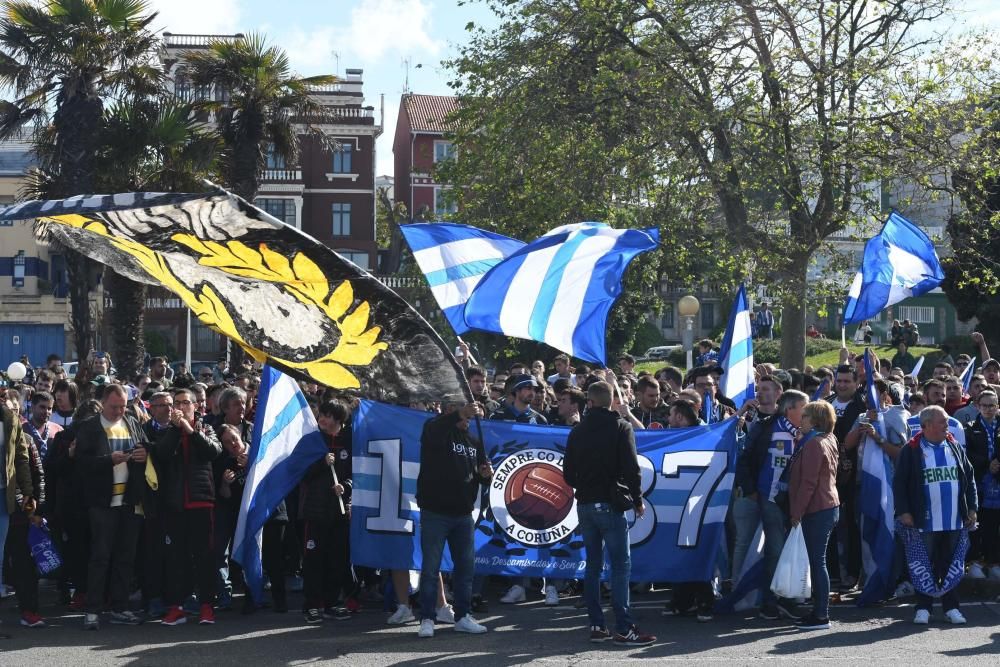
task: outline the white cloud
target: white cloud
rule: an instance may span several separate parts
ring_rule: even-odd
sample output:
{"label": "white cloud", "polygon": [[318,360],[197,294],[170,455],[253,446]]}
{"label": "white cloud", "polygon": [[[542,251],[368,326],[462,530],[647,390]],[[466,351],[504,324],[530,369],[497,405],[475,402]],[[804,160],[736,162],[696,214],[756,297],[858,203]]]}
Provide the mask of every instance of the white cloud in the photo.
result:
{"label": "white cloud", "polygon": [[239,0],[152,0],[149,4],[158,14],[152,25],[153,29],[177,33],[210,34],[231,34],[241,30]]}
{"label": "white cloud", "polygon": [[309,29],[296,28],[281,39],[295,67],[303,72],[322,67],[329,68],[333,61],[333,52],[339,53],[342,65],[359,64],[368,68],[390,53],[405,56],[437,55],[444,47],[444,43],[430,36],[432,7],[424,0],[361,0],[350,12],[349,23],[333,26],[321,26]]}

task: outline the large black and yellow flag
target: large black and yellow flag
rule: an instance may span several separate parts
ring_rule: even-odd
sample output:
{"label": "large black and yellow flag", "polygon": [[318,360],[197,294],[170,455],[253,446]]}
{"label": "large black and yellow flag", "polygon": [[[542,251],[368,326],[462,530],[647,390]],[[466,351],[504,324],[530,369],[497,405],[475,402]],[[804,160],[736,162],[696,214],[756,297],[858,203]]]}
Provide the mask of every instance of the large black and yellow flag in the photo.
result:
{"label": "large black and yellow flag", "polygon": [[73,197],[65,200],[29,201],[0,209],[0,220],[42,219],[58,240],[134,281],[166,287],[179,296],[202,322],[241,345],[251,356],[291,374],[337,388],[357,388],[369,396],[385,401],[472,399],[464,375],[444,341],[410,305],[368,273],[305,234],[228,193],[221,191],[209,194],[130,193]]}

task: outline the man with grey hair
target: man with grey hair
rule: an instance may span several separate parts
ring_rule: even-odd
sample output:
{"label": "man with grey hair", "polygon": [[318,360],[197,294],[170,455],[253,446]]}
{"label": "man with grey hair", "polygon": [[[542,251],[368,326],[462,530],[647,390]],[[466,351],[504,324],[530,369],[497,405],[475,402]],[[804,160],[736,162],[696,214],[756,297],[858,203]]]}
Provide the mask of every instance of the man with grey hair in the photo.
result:
{"label": "man with grey hair", "polygon": [[941,594],[937,587],[943,587],[953,565],[963,528],[970,529],[976,524],[978,504],[973,468],[964,450],[949,433],[948,415],[941,406],[931,405],[919,414],[921,433],[911,439],[900,453],[893,483],[896,516],[903,526],[918,530],[929,560],[930,577],[914,576],[911,563],[911,577],[917,590],[917,609],[913,623],[924,625],[929,623],[933,599],[939,595],[947,618],[953,624],[966,624],[966,619],[960,612],[957,590],[953,587]]}
{"label": "man with grey hair", "polygon": [[777,414],[770,428],[762,430],[754,440],[748,443],[741,457],[740,467],[743,472],[741,478],[753,480],[755,491],[746,497],[758,501],[765,539],[764,551],[765,575],[761,589],[763,604],[759,614],[766,620],[776,620],[782,617],[792,620],[799,618],[793,601],[778,599],[770,589],[769,585],[781,554],[789,527],[789,517],[774,501],[779,489],[779,481],[782,473],[797,448],[800,436],[799,428],[803,408],[810,398],[805,393],[795,390],[785,390],[778,399]]}

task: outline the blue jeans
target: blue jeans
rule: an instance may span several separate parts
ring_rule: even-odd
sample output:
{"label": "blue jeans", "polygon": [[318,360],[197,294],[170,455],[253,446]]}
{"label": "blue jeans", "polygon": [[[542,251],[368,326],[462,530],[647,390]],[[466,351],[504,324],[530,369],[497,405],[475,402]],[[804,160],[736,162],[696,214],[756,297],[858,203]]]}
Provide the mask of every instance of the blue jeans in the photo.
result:
{"label": "blue jeans", "polygon": [[471,514],[453,516],[422,510],[420,517],[422,564],[420,578],[420,602],[422,619],[435,619],[440,567],[445,543],[447,541],[454,568],[452,580],[454,596],[454,609],[456,622],[467,615],[471,604],[474,563],[474,524]]}
{"label": "blue jeans", "polygon": [[744,562],[760,522],[760,509],[757,502],[746,497],[734,498],[732,509],[732,514],[735,531],[735,535],[732,562],[731,577],[735,583],[740,577]]}
{"label": "blue jeans", "polygon": [[839,508],[835,507],[802,516],[801,524],[810,566],[813,595],[813,613],[817,619],[828,619],[830,586],[830,580],[826,562],[827,546],[832,532],[839,519]]}
{"label": "blue jeans", "polygon": [[784,513],[774,502],[761,499],[760,504],[760,513],[765,538],[764,549],[765,577],[762,583],[761,591],[764,606],[772,606],[777,603],[777,598],[771,590],[770,585],[788,533],[788,518]]}
{"label": "blue jeans", "polygon": [[625,634],[634,623],[630,613],[630,594],[629,583],[631,566],[628,527],[624,512],[617,512],[605,503],[584,503],[577,506],[578,519],[587,557],[584,584],[584,599],[587,606],[590,626],[606,627],[603,610],[600,601],[600,578],[603,567],[604,548],[607,547],[611,568],[612,603],[615,615],[617,633]]}

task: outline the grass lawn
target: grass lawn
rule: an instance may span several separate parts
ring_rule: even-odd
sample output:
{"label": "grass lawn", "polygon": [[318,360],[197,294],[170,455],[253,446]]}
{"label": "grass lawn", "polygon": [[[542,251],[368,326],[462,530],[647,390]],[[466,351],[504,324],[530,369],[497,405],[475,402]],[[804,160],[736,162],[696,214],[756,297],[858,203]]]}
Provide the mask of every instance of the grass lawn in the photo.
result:
{"label": "grass lawn", "polygon": [[[806,363],[816,368],[823,366],[836,366],[839,361],[839,349],[830,351],[806,357]],[[941,354],[937,347],[927,347],[915,346],[908,349],[914,358],[919,359],[922,355]],[[885,346],[874,346],[873,351],[880,359],[885,358],[891,359],[896,353],[896,349]],[[857,354],[862,354],[865,346],[848,343],[848,349]],[[927,359],[925,365],[931,360]],[[932,366],[924,366],[928,369]]]}
{"label": "grass lawn", "polygon": [[[806,357],[806,363],[816,368],[823,366],[836,366],[839,361],[839,349],[824,352]],[[916,346],[909,349],[914,358],[918,359],[923,355],[929,355],[924,367],[928,369],[933,366],[933,359],[941,352],[935,347],[928,347]],[[673,365],[667,360],[639,362],[636,366],[637,371],[647,370],[651,373],[667,365]],[[891,359],[896,353],[896,349],[885,346],[877,346],[872,349],[878,357]],[[848,343],[848,348],[857,354],[863,353],[864,346]]]}

